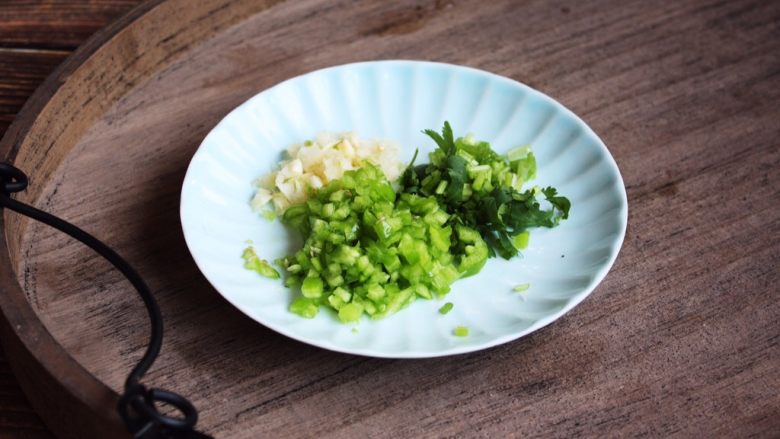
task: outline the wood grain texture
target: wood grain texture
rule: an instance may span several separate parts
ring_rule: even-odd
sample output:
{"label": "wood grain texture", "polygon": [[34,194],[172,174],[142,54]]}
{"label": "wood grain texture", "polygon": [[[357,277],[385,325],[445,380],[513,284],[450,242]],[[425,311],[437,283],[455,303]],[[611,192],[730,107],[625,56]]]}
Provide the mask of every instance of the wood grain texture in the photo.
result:
{"label": "wood grain texture", "polygon": [[17,48],[73,50],[89,36],[140,2],[139,0],[3,0],[0,4],[0,47],[8,47]]}
{"label": "wood grain texture", "polygon": [[[120,2],[107,0],[85,2],[0,1],[0,138],[32,92],[71,52],[73,47],[80,43],[94,31],[104,26],[136,4],[141,0]],[[4,352],[0,351],[0,437],[10,439],[47,439],[53,436],[30,406],[8,364]]]}
{"label": "wood grain texture", "polygon": [[[201,412],[201,426],[218,437],[431,437],[578,436],[771,437],[780,431],[780,303],[776,300],[780,251],[780,6],[779,2],[702,0],[661,4],[641,1],[343,2],[311,0],[258,6],[258,2],[200,2],[171,29],[157,26],[178,4],[173,0],[152,9],[73,68],[66,84],[26,122],[16,124],[2,144],[24,168],[40,170],[37,188],[26,194],[34,203],[81,225],[114,246],[138,268],[158,295],[168,329],[163,353],[148,382],[189,395]],[[409,361],[371,359],[328,352],[291,341],[249,320],[219,297],[198,272],[185,247],[178,223],[178,193],[188,161],[202,138],[224,114],[251,95],[285,78],[327,65],[381,58],[418,58],[469,65],[512,77],[548,93],[582,116],[605,141],[621,169],[629,197],[629,230],[617,264],[591,297],[553,325],[511,344],[460,357]],[[51,230],[5,216],[11,262],[26,300],[62,349],[99,381],[115,391],[146,343],[147,325],[143,309],[122,279],[91,252]],[[82,118],[62,121],[52,119],[63,108],[79,108]]]}
{"label": "wood grain texture", "polygon": [[0,133],[4,133],[26,100],[40,83],[69,55],[70,51],[56,50],[24,49],[0,48]]}

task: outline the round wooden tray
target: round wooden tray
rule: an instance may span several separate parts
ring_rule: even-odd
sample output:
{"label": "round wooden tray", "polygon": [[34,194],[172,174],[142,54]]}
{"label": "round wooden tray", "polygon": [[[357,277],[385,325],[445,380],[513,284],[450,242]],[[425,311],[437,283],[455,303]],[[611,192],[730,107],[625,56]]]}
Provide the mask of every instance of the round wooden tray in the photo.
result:
{"label": "round wooden tray", "polygon": [[[518,342],[473,355],[418,361],[395,361],[363,358],[324,351],[285,338],[255,323],[221,299],[198,272],[184,244],[178,218],[180,185],[190,158],[206,133],[232,108],[254,94],[282,80],[320,67],[370,59],[414,58],[471,65],[521,80],[556,95],[556,86],[575,91],[576,77],[547,86],[528,72],[561,55],[545,57],[540,48],[556,42],[557,34],[542,23],[564,15],[542,3],[529,5],[520,14],[512,0],[484,2],[292,2],[216,0],[156,0],[144,4],[88,41],[38,89],[0,144],[0,154],[31,175],[30,188],[18,198],[70,220],[113,246],[141,272],[159,299],[167,330],[162,354],[145,382],[189,396],[201,412],[199,427],[216,436],[236,438],[325,435],[361,437],[408,436],[415,434],[504,436],[515,431],[542,432],[544,426],[606,407],[610,402],[596,398],[587,410],[577,402],[577,393],[556,379],[595,360],[571,317]],[[7,252],[1,252],[3,339],[12,365],[27,394],[48,425],[62,437],[125,437],[114,407],[125,376],[144,350],[148,335],[147,315],[134,291],[108,264],[83,246],[48,228],[8,212],[1,218]],[[530,30],[520,22],[535,22],[536,42],[522,38]],[[516,62],[527,53],[535,53],[536,65]],[[576,406],[585,410],[567,413],[563,408]],[[564,346],[568,354],[564,359],[557,354]],[[530,403],[536,412],[522,414]],[[611,288],[609,278],[600,289]]]}

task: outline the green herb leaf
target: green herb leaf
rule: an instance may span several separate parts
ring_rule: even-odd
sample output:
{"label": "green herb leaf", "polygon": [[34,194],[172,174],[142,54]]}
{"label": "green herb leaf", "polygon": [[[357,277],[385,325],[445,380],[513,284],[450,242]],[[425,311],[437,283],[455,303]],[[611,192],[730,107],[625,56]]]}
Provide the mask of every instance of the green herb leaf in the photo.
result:
{"label": "green herb leaf", "polygon": [[560,213],[560,217],[556,221],[556,226],[561,219],[568,219],[571,204],[567,197],[557,196],[557,190],[552,187],[548,187],[542,190],[542,191],[546,198]]}
{"label": "green herb leaf", "polygon": [[449,201],[454,202],[462,201],[464,196],[464,185],[467,180],[466,161],[461,157],[456,155],[452,155],[447,158],[447,168],[448,184],[446,188],[446,196]]}
{"label": "green herb leaf", "polygon": [[400,180],[401,186],[407,188],[410,193],[416,193],[419,188],[420,181],[416,172],[415,173],[414,164],[417,158],[419,151],[420,150],[416,149],[412,159],[409,164],[404,171],[402,175]]}
{"label": "green herb leaf", "polygon": [[448,121],[445,121],[442,131],[441,135],[437,132],[433,130],[429,129],[423,130],[423,133],[427,135],[433,139],[441,150],[447,155],[455,153],[455,142],[454,142],[452,129]]}
{"label": "green herb leaf", "polygon": [[443,151],[447,152],[449,148],[447,144],[443,138],[439,133],[435,131],[430,129],[427,129],[422,132],[427,135],[433,139],[436,143]]}
{"label": "green herb leaf", "polygon": [[448,147],[444,149],[450,154],[455,152],[455,146],[452,129],[448,121],[445,121],[442,132],[442,136],[447,146]]}
{"label": "green herb leaf", "polygon": [[[452,225],[462,225],[479,231],[482,238],[488,245],[488,253],[491,257],[497,254],[507,259],[517,255],[523,241],[527,242],[527,236],[518,241],[514,238],[533,227],[554,227],[567,218],[571,207],[570,200],[557,194],[557,189],[550,187],[543,189],[534,188],[521,192],[522,185],[535,177],[537,166],[535,157],[528,146],[512,149],[506,158],[494,152],[488,142],[478,141],[469,136],[455,139],[449,122],[445,122],[441,134],[431,130],[422,131],[439,146],[430,155],[431,164],[407,168],[401,181],[401,192],[435,197],[441,206],[450,216],[448,223]],[[456,256],[464,254],[465,247],[456,243],[452,250]],[[552,208],[543,208],[537,198],[542,193]]]}

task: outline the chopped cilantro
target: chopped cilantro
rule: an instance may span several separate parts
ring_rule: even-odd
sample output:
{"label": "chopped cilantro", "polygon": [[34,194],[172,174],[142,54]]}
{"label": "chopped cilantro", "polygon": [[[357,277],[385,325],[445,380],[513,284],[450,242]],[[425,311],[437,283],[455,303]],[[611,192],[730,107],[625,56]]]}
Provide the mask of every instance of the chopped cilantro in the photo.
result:
{"label": "chopped cilantro", "polygon": [[[401,192],[435,197],[443,209],[451,215],[447,225],[457,226],[461,225],[478,231],[482,238],[488,245],[489,256],[499,255],[507,260],[518,254],[518,249],[526,248],[528,241],[527,229],[534,227],[554,227],[567,218],[572,204],[567,198],[559,195],[554,187],[532,188],[522,191],[522,185],[536,176],[536,160],[529,147],[512,149],[506,158],[493,151],[488,142],[476,141],[470,136],[455,139],[449,122],[445,122],[441,134],[431,130],[423,130],[439,147],[429,155],[430,165],[414,165],[417,153],[401,177]],[[466,247],[455,250],[454,254],[457,258],[465,254]],[[540,195],[548,202],[550,208],[544,208],[539,200]]]}

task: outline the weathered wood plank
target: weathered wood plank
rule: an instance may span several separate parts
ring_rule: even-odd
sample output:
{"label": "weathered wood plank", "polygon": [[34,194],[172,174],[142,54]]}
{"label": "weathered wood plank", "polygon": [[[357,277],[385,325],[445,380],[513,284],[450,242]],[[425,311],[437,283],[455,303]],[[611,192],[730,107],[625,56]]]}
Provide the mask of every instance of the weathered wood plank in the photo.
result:
{"label": "weathered wood plank", "polygon": [[27,48],[38,49],[43,48],[65,50],[73,50],[88,37],[122,14],[138,4],[141,0],[51,0],[47,1],[31,0],[4,0],[0,5],[0,47]]}
{"label": "weathered wood plank", "polygon": [[3,134],[27,99],[48,74],[68,56],[70,52],[61,50],[17,49],[0,48],[0,137]]}

